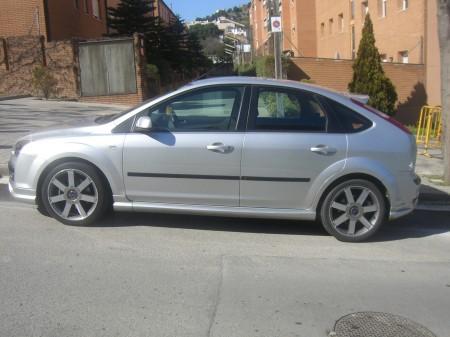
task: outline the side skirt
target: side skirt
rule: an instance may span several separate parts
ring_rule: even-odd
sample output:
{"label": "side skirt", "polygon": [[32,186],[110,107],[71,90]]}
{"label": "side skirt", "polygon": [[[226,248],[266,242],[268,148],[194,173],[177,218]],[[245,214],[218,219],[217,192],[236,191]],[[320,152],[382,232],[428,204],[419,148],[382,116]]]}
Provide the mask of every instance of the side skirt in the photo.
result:
{"label": "side skirt", "polygon": [[214,216],[235,217],[269,218],[278,219],[311,220],[315,220],[316,216],[315,212],[311,210],[291,209],[254,208],[246,207],[207,206],[199,205],[169,204],[139,202],[115,202],[113,206],[115,211],[164,213],[189,214]]}

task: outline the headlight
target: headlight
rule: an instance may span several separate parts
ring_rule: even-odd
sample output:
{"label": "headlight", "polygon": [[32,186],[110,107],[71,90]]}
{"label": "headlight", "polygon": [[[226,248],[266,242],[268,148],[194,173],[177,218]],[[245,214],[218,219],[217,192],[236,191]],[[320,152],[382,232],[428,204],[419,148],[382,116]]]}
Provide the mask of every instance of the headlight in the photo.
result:
{"label": "headlight", "polygon": [[27,139],[23,140],[21,140],[16,143],[13,149],[12,154],[12,155],[17,156],[18,156],[23,147],[27,144],[31,142],[31,140]]}

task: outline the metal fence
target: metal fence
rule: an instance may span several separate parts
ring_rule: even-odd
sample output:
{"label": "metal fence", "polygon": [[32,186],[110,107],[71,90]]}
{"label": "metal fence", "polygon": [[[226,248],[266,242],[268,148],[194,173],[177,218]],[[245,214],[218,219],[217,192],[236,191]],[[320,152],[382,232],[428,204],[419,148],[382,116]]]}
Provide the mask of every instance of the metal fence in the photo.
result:
{"label": "metal fence", "polygon": [[439,106],[424,106],[421,111],[417,127],[417,131],[416,140],[417,144],[423,145],[424,151],[419,153],[426,156],[430,156],[428,150],[431,148],[441,147],[442,127],[442,108]]}
{"label": "metal fence", "polygon": [[134,43],[133,39],[121,39],[123,40],[94,41],[79,44],[79,58],[81,89],[81,96],[99,96],[125,94],[132,94],[137,92]]}

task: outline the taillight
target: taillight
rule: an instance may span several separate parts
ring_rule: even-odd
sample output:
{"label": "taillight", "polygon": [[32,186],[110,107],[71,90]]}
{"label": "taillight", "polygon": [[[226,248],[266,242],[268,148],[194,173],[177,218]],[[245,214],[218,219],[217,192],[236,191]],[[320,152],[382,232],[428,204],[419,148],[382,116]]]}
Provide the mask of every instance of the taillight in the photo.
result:
{"label": "taillight", "polygon": [[401,123],[397,121],[397,120],[386,114],[370,106],[363,103],[362,102],[352,98],[351,101],[355,104],[359,106],[372,113],[373,113],[387,121],[401,130],[406,133],[410,135],[412,134],[410,130]]}

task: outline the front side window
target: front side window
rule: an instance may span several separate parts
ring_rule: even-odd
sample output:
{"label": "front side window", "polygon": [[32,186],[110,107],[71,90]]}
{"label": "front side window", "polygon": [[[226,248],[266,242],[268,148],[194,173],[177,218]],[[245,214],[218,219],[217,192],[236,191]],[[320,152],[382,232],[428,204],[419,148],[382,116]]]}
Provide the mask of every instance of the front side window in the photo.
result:
{"label": "front side window", "polygon": [[184,132],[194,131],[209,132],[217,132],[232,131],[236,128],[241,101],[243,93],[243,88],[233,88],[222,88],[206,89],[183,95],[160,105],[158,107],[148,109],[142,114],[149,116],[152,121],[152,125],[155,130],[160,130]]}
{"label": "front side window", "polygon": [[286,91],[275,89],[270,89],[262,88],[258,90],[257,103],[253,115],[253,119],[249,126],[249,130],[287,131],[326,132],[328,119],[325,110],[319,100],[314,94],[303,91]]}

